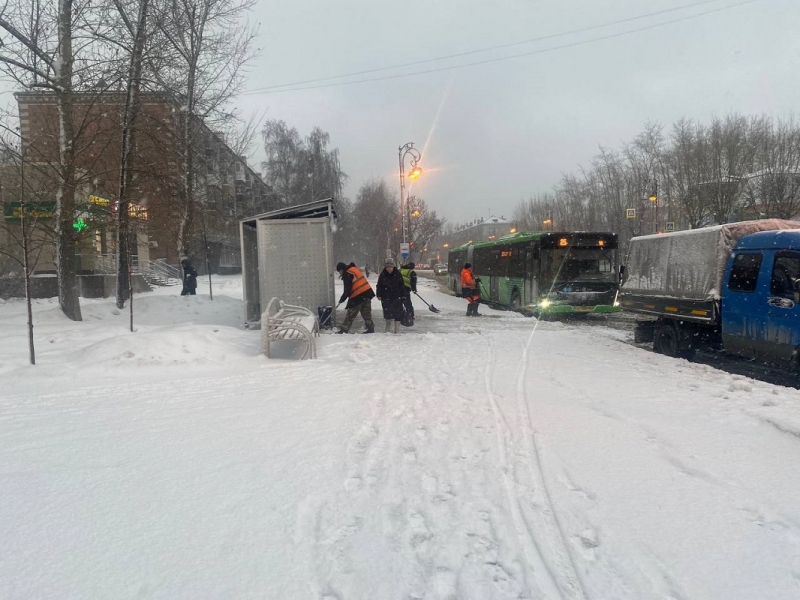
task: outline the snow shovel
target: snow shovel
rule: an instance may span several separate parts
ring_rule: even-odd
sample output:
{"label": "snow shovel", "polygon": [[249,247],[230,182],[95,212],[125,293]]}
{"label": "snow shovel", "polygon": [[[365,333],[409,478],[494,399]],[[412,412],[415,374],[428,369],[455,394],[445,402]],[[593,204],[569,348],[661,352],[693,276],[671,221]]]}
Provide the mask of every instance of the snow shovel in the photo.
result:
{"label": "snow shovel", "polygon": [[413,293],[428,306],[429,310],[434,313],[439,314],[441,311],[431,304],[430,304],[423,299],[415,290]]}

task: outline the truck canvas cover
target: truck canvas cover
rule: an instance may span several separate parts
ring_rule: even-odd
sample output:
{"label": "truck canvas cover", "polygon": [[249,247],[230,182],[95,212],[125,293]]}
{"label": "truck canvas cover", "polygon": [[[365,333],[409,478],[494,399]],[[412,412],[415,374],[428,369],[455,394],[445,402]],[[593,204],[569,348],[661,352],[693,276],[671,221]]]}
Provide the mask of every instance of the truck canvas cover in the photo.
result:
{"label": "truck canvas cover", "polygon": [[621,289],[622,296],[660,297],[707,302],[719,299],[722,281],[728,259],[738,240],[745,235],[762,231],[800,228],[800,222],[774,219],[740,222],[666,234],[642,236],[631,239],[626,265],[626,276]]}

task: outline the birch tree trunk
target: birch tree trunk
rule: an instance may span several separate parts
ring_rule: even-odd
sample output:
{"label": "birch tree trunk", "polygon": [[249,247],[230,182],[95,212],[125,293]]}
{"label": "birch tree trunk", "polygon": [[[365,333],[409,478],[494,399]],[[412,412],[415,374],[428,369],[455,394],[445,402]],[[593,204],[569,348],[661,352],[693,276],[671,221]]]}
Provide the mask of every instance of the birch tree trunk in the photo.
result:
{"label": "birch tree trunk", "polygon": [[76,188],[74,155],[75,147],[73,117],[73,85],[72,24],[73,0],[59,0],[58,9],[58,27],[59,37],[56,61],[57,96],[59,125],[59,146],[61,174],[56,195],[56,244],[59,305],[66,316],[75,321],[82,321],[75,258],[75,231],[72,226],[74,217]]}
{"label": "birch tree trunk", "polygon": [[[117,261],[116,306],[121,309],[130,295],[130,286],[129,249],[130,241],[129,214],[128,209],[132,187],[133,165],[136,149],[136,120],[139,114],[140,106],[139,102],[149,0],[141,0],[135,31],[131,31],[134,42],[129,65],[122,139],[122,153],[117,214],[117,238],[116,242]],[[124,15],[123,7],[119,6],[120,13]]]}

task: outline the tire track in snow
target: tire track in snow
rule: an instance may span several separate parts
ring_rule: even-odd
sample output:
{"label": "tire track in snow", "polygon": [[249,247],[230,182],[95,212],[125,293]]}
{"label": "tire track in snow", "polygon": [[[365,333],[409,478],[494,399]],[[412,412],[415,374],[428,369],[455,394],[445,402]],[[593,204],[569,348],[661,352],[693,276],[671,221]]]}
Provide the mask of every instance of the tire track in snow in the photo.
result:
{"label": "tire track in snow", "polygon": [[516,385],[516,396],[519,415],[519,421],[523,429],[527,454],[529,458],[528,464],[533,481],[537,483],[542,491],[551,517],[550,521],[557,533],[557,537],[550,536],[556,547],[553,548],[560,571],[563,575],[563,581],[570,598],[583,599],[588,597],[585,586],[580,576],[568,543],[564,529],[556,511],[545,475],[541,460],[541,455],[532,424],[530,410],[525,385],[528,364],[529,350],[536,331],[538,320],[522,348],[522,354],[517,372]]}
{"label": "tire track in snow", "polygon": [[[560,525],[548,526],[545,519],[538,519],[536,530],[541,531],[558,546],[556,559],[557,573],[550,564],[538,537],[526,520],[513,486],[520,485],[514,473],[514,466],[509,459],[508,446],[511,435],[508,423],[499,407],[493,391],[492,378],[495,361],[495,353],[492,340],[487,337],[488,343],[487,367],[484,371],[484,383],[486,395],[495,418],[497,429],[497,445],[502,471],[503,483],[515,528],[527,561],[533,573],[532,586],[538,590],[542,598],[564,598],[567,591],[569,598],[581,599],[585,597],[574,567],[566,549]],[[546,489],[539,469],[539,477],[531,468],[531,473],[535,488]],[[543,514],[555,515],[549,493],[544,490],[544,498],[547,503],[546,509]],[[569,557],[569,561],[562,560],[565,554]],[[546,577],[541,577],[537,573],[545,573]]]}

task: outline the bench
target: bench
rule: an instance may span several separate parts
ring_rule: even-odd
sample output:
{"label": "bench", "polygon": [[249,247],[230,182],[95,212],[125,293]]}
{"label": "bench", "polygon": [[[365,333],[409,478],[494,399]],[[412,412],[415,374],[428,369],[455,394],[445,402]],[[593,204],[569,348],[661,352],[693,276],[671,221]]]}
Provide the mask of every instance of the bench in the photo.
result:
{"label": "bench", "polygon": [[314,337],[319,335],[319,326],[317,318],[310,310],[305,308],[286,304],[277,298],[272,298],[262,316],[261,325],[261,350],[270,358],[270,345],[277,341],[292,341],[304,343],[301,359],[308,358],[316,358],[316,347]]}

